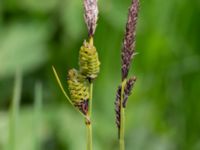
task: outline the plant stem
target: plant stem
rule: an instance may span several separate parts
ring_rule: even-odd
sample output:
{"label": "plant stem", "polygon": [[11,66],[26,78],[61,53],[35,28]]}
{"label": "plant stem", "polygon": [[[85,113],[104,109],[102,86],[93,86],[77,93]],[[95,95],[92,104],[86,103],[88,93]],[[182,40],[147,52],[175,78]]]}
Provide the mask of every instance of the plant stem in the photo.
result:
{"label": "plant stem", "polygon": [[87,123],[89,124],[86,124],[87,132],[87,150],[92,150],[92,127],[91,123]]}
{"label": "plant stem", "polygon": [[[88,110],[88,114],[86,115],[87,117],[85,121],[86,122],[87,134],[87,139],[86,137],[87,143],[87,150],[92,150],[92,125],[91,121],[92,111],[92,107],[93,91],[93,85],[92,81],[89,80],[89,91],[90,89],[89,94],[88,108],[89,106]],[[89,41],[90,45],[94,46],[92,45],[94,44],[93,42],[93,37],[89,37]]]}
{"label": "plant stem", "polygon": [[92,104],[93,90],[93,83],[90,83],[90,94],[89,103],[89,107],[88,114],[90,119],[91,119],[92,113]]}
{"label": "plant stem", "polygon": [[92,104],[93,90],[93,83],[90,83],[89,87],[90,85],[90,90],[89,105],[88,103],[89,107],[88,112],[88,118],[91,120],[86,120],[87,135],[87,150],[92,150],[92,126],[91,122],[92,110]]}
{"label": "plant stem", "polygon": [[89,41],[90,45],[92,45],[93,47],[94,42],[93,37],[89,37]]}
{"label": "plant stem", "polygon": [[120,150],[125,150],[124,136],[124,132],[125,124],[124,126],[125,122],[125,113],[123,105],[124,92],[124,88],[126,83],[126,79],[122,82],[121,89],[121,93],[120,108],[120,136],[119,140]]}

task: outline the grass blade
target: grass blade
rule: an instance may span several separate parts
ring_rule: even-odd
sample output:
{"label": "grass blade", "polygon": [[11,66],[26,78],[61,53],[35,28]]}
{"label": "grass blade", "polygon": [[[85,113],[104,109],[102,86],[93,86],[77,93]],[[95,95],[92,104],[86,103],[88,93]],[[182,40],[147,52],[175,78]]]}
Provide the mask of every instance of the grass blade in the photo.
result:
{"label": "grass blade", "polygon": [[19,113],[20,101],[21,97],[22,83],[22,75],[20,71],[16,71],[15,80],[14,86],[13,95],[12,103],[10,109],[10,119],[9,128],[10,126],[9,135],[9,149],[12,150],[16,150],[17,144],[16,145],[17,141],[16,143],[17,135],[17,128]]}
{"label": "grass blade", "polygon": [[35,112],[34,118],[35,116],[34,120],[35,132],[33,132],[34,136],[33,134],[34,141],[33,139],[34,143],[34,148],[35,150],[39,150],[40,149],[39,144],[40,146],[39,140],[40,126],[42,110],[42,96],[43,98],[42,91],[42,86],[41,82],[37,82],[35,86],[34,102],[34,114]]}

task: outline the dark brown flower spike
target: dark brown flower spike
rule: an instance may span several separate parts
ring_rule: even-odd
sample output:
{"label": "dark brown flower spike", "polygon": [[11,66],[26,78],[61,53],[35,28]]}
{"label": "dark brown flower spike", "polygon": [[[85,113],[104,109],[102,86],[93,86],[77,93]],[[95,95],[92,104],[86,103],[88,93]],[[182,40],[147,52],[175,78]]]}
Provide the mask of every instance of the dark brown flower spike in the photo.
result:
{"label": "dark brown flower spike", "polygon": [[116,121],[115,119],[117,127],[119,130],[120,128],[120,108],[121,94],[121,86],[119,86],[117,90],[117,92],[115,102],[115,107]]}
{"label": "dark brown flower spike", "polygon": [[127,78],[130,66],[130,64],[135,52],[135,48],[136,34],[136,27],[138,14],[139,6],[139,0],[132,0],[132,4],[130,8],[129,9],[128,20],[126,26],[126,30],[123,42],[122,53],[122,72],[122,79],[123,81],[126,77]]}
{"label": "dark brown flower spike", "polygon": [[84,16],[85,20],[88,30],[89,37],[92,37],[94,35],[96,28],[98,17],[98,13],[97,0],[84,0],[84,8],[85,12]]}

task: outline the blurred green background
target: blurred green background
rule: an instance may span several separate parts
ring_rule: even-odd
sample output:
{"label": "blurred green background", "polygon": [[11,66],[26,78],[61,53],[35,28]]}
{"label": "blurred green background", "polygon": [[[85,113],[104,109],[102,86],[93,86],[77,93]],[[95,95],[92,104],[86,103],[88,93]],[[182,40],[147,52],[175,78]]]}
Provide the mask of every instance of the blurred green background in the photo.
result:
{"label": "blurred green background", "polygon": [[[84,121],[80,115],[71,107],[60,91],[52,72],[51,65],[55,66],[66,88],[66,75],[68,70],[73,67],[78,68],[78,51],[83,41],[87,36],[86,26],[83,17],[82,0],[0,0],[0,150],[84,150],[86,141]],[[141,6],[137,31],[137,55],[132,64],[130,75],[136,75],[138,79],[133,92],[128,102],[128,106],[126,110],[126,150],[200,150],[200,43],[200,0],[186,0],[141,0]],[[95,36],[95,44],[98,50],[101,63],[101,72],[94,85],[93,120],[94,136],[94,150],[117,150],[117,131],[115,123],[114,104],[116,89],[120,82],[120,53],[128,10],[131,0],[99,0],[100,13],[97,30]]]}

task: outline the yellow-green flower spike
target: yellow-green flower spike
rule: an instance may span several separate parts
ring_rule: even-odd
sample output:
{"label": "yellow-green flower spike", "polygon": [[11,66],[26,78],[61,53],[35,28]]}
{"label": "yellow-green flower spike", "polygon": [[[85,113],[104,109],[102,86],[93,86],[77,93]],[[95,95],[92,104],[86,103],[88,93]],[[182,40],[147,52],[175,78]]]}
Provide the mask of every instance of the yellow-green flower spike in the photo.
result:
{"label": "yellow-green flower spike", "polygon": [[82,74],[87,77],[85,78],[91,79],[95,79],[97,77],[100,70],[100,62],[98,56],[97,50],[96,49],[93,45],[93,43],[89,43],[85,41],[84,40],[83,46],[81,46],[79,53],[79,63],[81,75]]}
{"label": "yellow-green flower spike", "polygon": [[72,102],[73,102],[74,106],[79,108],[79,110],[83,112],[85,114],[87,114],[88,110],[89,91],[89,89],[86,81],[85,80],[84,76],[83,76],[75,69],[70,69],[68,73],[68,78],[67,83],[68,81],[68,86]]}

